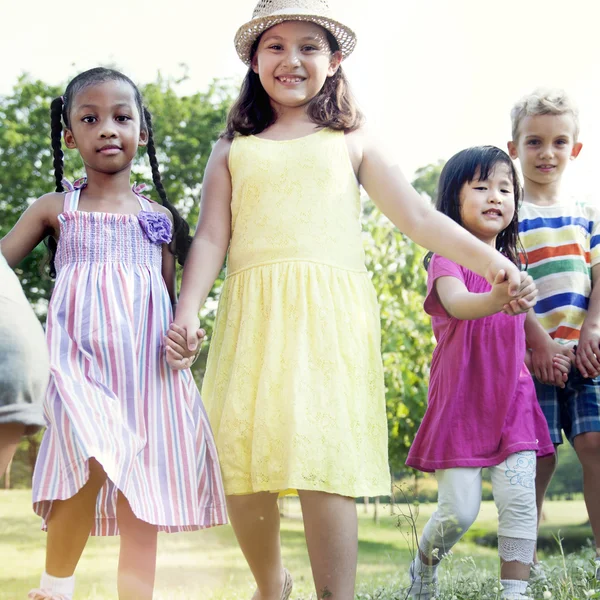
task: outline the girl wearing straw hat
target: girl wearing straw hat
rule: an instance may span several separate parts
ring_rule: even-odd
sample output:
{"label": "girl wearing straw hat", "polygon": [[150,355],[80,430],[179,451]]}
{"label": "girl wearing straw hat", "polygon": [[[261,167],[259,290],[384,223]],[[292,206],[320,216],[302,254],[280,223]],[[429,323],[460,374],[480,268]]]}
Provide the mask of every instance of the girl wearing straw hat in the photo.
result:
{"label": "girl wearing straw hat", "polygon": [[201,215],[184,273],[180,302],[167,341],[168,360],[175,369],[185,367],[197,345],[198,314],[220,270],[228,249],[228,274],[222,290],[202,392],[217,441],[231,522],[258,587],[253,600],[281,600],[291,596],[292,579],[281,563],[277,494],[299,493],[303,513],[306,538],[318,598],[353,599],[357,558],[357,517],[354,497],[389,495],[390,481],[387,454],[387,428],[377,299],[366,268],[361,239],[359,182],[393,223],[417,242],[493,280],[502,271],[518,298],[522,293],[520,272],[510,261],[428,206],[408,183],[397,166],[366,133],[340,64],[353,50],[357,39],[351,29],[332,17],[326,0],[260,0],[250,21],[238,29],[234,42],[240,59],[250,66],[237,101],[231,109],[226,130],[214,148],[204,178]]}

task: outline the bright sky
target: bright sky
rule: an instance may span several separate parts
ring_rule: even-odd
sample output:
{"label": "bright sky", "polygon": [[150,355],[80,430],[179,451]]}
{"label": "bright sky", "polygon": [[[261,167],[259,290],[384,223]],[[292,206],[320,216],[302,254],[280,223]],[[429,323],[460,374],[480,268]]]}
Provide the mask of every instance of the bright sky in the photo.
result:
{"label": "bright sky", "polygon": [[[344,65],[356,95],[375,131],[387,136],[404,171],[411,177],[413,170],[475,144],[494,144],[504,148],[510,133],[509,109],[516,99],[538,86],[565,87],[580,106],[583,152],[568,170],[567,189],[581,195],[596,196],[594,172],[600,162],[600,53],[596,0],[330,0],[339,20],[354,28],[359,38],[357,49]],[[99,64],[113,64],[140,83],[154,81],[158,70],[164,77],[182,75],[181,63],[188,66],[190,79],[183,91],[203,90],[213,78],[228,77],[242,79],[245,69],[234,51],[232,40],[238,26],[251,18],[255,0],[104,0],[88,4],[79,0],[62,0],[57,4],[44,0],[2,1],[0,94],[9,93],[21,72],[27,72],[48,82],[59,83],[78,72]]]}

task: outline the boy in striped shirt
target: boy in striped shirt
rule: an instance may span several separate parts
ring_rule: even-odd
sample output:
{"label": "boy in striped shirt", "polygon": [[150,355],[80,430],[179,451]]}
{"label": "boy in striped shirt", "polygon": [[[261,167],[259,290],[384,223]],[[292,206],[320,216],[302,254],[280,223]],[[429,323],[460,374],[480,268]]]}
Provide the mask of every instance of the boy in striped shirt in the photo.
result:
{"label": "boy in striped shirt", "polygon": [[[600,579],[600,456],[600,320],[600,236],[600,212],[597,207],[570,201],[563,197],[560,190],[562,175],[569,162],[577,157],[583,145],[578,141],[579,127],[577,109],[563,91],[538,90],[517,103],[511,112],[512,124],[512,141],[507,145],[512,159],[519,159],[524,179],[524,201],[519,211],[520,235],[528,260],[528,271],[540,291],[534,313],[528,314],[527,339],[531,347],[538,399],[546,417],[554,445],[562,444],[562,430],[573,445],[583,467],[584,479],[584,495],[593,532],[596,539],[596,577]],[[547,384],[552,381],[552,354],[570,346],[575,350],[574,365],[563,388]],[[538,459],[536,487],[538,510],[540,516],[544,497],[556,466],[556,455]]]}

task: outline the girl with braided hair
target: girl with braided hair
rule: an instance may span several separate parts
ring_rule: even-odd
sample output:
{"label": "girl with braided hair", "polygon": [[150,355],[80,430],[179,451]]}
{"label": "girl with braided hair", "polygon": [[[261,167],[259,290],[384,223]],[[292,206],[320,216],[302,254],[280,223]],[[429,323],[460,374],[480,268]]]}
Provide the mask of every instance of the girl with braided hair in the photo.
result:
{"label": "girl with braided hair", "polygon": [[[51,271],[56,274],[56,284],[48,309],[47,336],[52,371],[45,403],[46,430],[33,477],[33,506],[48,533],[45,571],[39,589],[31,591],[28,598],[72,599],[74,587],[74,571],[90,535],[121,535],[118,585],[119,599],[150,599],[153,592],[156,555],[157,531],[189,531],[226,523],[225,505],[216,449],[201,399],[189,369],[173,372],[166,363],[162,341],[170,325],[175,298],[175,258],[183,265],[190,242],[188,226],[168,200],[160,179],[149,111],[143,107],[140,92],[130,79],[117,71],[96,67],[77,76],[68,85],[64,95],[51,103],[52,141],[57,192],[44,195],[28,208],[10,233],[0,243],[7,263],[14,268],[44,237],[50,237]],[[129,185],[132,163],[139,146],[148,148],[154,183],[163,205],[150,201]],[[87,178],[72,185],[63,183],[62,137],[68,149],[76,149],[84,162]]]}

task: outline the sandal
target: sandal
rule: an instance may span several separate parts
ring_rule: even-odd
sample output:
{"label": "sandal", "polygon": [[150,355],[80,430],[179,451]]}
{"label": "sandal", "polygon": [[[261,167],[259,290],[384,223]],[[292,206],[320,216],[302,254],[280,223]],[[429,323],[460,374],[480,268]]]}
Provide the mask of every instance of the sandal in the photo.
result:
{"label": "sandal", "polygon": [[288,570],[284,568],[284,584],[283,586],[281,600],[289,600],[292,591],[293,585],[293,580]]}

